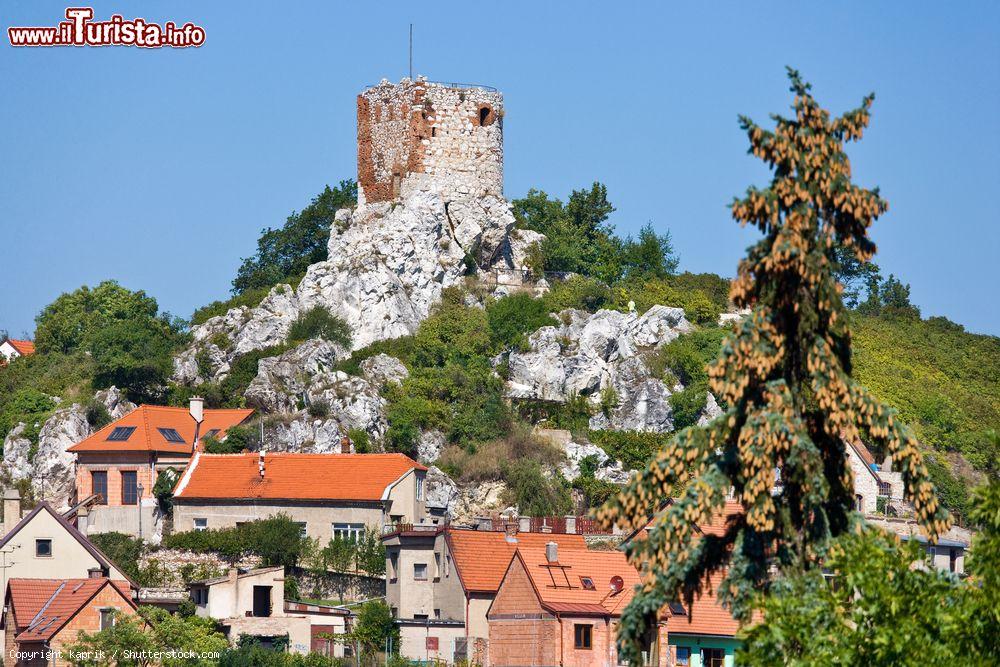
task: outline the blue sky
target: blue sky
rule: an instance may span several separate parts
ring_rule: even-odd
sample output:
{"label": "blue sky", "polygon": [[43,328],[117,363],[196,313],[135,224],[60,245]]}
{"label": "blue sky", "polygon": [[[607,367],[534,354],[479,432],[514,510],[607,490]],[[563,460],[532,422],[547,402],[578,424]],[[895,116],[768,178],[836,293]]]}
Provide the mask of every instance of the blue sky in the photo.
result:
{"label": "blue sky", "polygon": [[[162,308],[187,317],[196,306],[225,297],[241,257],[252,254],[260,228],[279,225],[325,186],[355,175],[355,94],[384,77],[397,80],[407,73],[407,24],[415,23],[415,71],[432,79],[490,84],[505,92],[506,195],[515,198],[534,186],[561,197],[596,180],[605,182],[617,210],[612,221],[626,234],[649,222],[672,233],[685,270],[731,274],[754,234],[734,224],[725,205],[751,183],[764,184],[768,173],[749,155],[735,117],[743,112],[764,123],[771,112],[785,113],[790,103],[784,65],[800,68],[821,103],[837,113],[854,106],[870,90],[876,93],[872,127],[864,140],[850,149],[857,182],[880,186],[891,210],[874,228],[880,266],[912,284],[912,297],[926,315],[944,315],[975,331],[1000,335],[1000,310],[994,306],[1000,229],[995,201],[1000,183],[1000,4],[911,2],[592,3],[200,2],[177,0],[169,3],[93,2],[98,20],[116,13],[155,21],[196,22],[208,32],[200,49],[72,48],[12,49],[4,33],[0,53],[0,255],[5,287],[0,293],[0,326],[15,335],[32,330],[35,314],[60,293],[109,278],[156,296]],[[0,6],[1,25],[56,25],[66,3],[6,0]]]}

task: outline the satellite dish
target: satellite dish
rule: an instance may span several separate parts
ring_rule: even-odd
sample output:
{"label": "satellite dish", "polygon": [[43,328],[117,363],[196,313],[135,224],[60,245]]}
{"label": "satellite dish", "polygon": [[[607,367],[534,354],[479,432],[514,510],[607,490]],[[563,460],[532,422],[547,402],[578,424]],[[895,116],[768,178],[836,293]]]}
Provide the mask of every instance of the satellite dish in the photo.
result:
{"label": "satellite dish", "polygon": [[624,585],[624,579],[620,576],[616,575],[611,578],[610,583],[611,588],[612,592],[617,593],[623,589]]}

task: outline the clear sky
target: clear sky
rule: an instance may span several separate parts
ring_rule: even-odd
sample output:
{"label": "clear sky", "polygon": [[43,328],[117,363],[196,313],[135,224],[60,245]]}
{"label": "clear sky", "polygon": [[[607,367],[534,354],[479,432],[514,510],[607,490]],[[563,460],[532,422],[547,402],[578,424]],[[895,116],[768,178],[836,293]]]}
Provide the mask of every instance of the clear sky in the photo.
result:
{"label": "clear sky", "polygon": [[[791,101],[783,66],[794,65],[812,82],[819,102],[836,113],[854,107],[870,90],[876,93],[872,127],[862,142],[850,148],[857,182],[880,186],[891,210],[874,228],[880,266],[912,284],[912,298],[926,315],[944,315],[977,332],[1000,334],[996,293],[1000,229],[996,203],[1000,182],[1000,2],[796,2],[671,3],[451,2],[135,2],[94,0],[97,20],[115,13],[156,21],[195,22],[206,29],[207,43],[199,49],[76,48],[12,49],[3,33],[0,58],[0,329],[30,333],[36,313],[60,293],[110,277],[155,296],[163,308],[186,317],[198,306],[225,296],[241,257],[252,254],[260,228],[279,225],[325,186],[355,175],[355,95],[367,85],[407,75],[407,24],[415,23],[414,70],[430,79],[490,84],[505,93],[506,195],[517,198],[533,186],[560,197],[600,179],[618,209],[612,220],[623,233],[634,232],[647,222],[672,232],[684,269],[733,276],[738,259],[755,235],[733,223],[725,206],[751,183],[765,184],[767,172],[746,153],[746,139],[736,126],[739,112],[765,123],[770,112],[786,113]],[[37,0],[4,0],[0,5],[1,25],[56,25],[67,4]]]}

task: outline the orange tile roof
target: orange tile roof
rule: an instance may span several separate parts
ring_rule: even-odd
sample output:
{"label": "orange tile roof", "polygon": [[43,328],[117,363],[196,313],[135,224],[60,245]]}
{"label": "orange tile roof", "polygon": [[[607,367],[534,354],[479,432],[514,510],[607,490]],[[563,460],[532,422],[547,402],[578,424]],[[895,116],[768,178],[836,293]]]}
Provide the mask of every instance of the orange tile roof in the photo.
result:
{"label": "orange tile roof", "polygon": [[35,345],[33,341],[25,340],[8,339],[8,341],[17,352],[23,356],[27,356],[36,353]]}
{"label": "orange tile roof", "polygon": [[428,469],[403,454],[325,454],[267,453],[263,456],[265,473],[262,480],[259,471],[260,455],[256,453],[236,454],[213,454],[197,453],[175,488],[174,500],[203,499],[276,499],[381,501],[392,485],[412,469],[423,470]]}
{"label": "orange tile roof", "polygon": [[667,628],[669,634],[690,634],[724,636],[734,636],[740,627],[739,622],[721,605],[715,592],[718,588],[724,575],[717,573],[711,577],[705,592],[700,598],[694,598],[692,606],[684,605],[686,614],[682,615],[667,612]]}
{"label": "orange tile roof", "polygon": [[[68,448],[69,452],[107,452],[152,451],[187,454],[192,454],[195,423],[187,407],[173,407],[141,405],[125,416],[107,425],[80,442]],[[199,437],[203,437],[210,431],[217,429],[221,438],[228,429],[241,423],[254,414],[252,409],[206,409]],[[108,441],[108,437],[116,427],[134,427],[135,431],[124,441]],[[181,443],[168,442],[159,429],[175,429],[185,442]]]}
{"label": "orange tile roof", "polygon": [[[561,613],[593,614],[617,616],[632,599],[635,586],[641,581],[638,572],[627,560],[625,554],[619,551],[601,551],[582,549],[557,549],[557,562],[549,563],[547,559],[546,548],[542,546],[518,546],[516,557],[521,559],[542,605],[551,611]],[[616,577],[621,579],[621,586],[616,590],[611,586]],[[583,577],[589,579],[593,585],[593,589],[584,587]]]}
{"label": "orange tile roof", "polygon": [[870,468],[877,463],[870,451],[862,441],[858,440],[853,442],[848,441],[848,443],[858,455],[865,465]]}
{"label": "orange tile roof", "polygon": [[101,590],[107,585],[113,586],[130,606],[135,606],[119,585],[107,578],[59,579],[38,579],[12,578],[8,585],[8,608],[13,617],[17,642],[45,641],[50,639],[61,629]]}
{"label": "orange tile roof", "polygon": [[561,549],[586,549],[586,544],[582,535],[573,534],[517,533],[517,543],[509,542],[505,533],[496,531],[486,531],[455,529],[449,529],[446,534],[450,552],[462,583],[466,591],[485,592],[496,592],[502,580],[516,549],[520,546],[544,546],[547,542],[555,541]]}

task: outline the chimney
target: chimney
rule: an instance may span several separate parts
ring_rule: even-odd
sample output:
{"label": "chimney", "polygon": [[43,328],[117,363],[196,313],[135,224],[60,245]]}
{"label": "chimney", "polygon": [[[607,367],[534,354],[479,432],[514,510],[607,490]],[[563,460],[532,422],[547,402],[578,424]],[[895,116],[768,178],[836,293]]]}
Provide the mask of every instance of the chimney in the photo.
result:
{"label": "chimney", "polygon": [[262,481],[265,475],[265,452],[260,450],[259,455],[259,460],[258,464],[259,468],[259,474]]}
{"label": "chimney", "polygon": [[549,563],[558,563],[558,545],[555,541],[551,541],[546,543],[546,558]]}
{"label": "chimney", "polygon": [[21,518],[20,493],[16,488],[9,488],[5,490],[3,497],[3,521],[5,525],[5,529],[9,532]]}
{"label": "chimney", "polygon": [[190,397],[189,411],[192,418],[195,422],[195,427],[194,436],[192,444],[193,451],[201,451],[200,442],[200,428],[204,418],[204,398],[197,396]]}
{"label": "chimney", "polygon": [[507,543],[514,544],[518,542],[517,536],[519,531],[518,528],[518,522],[514,521],[507,521],[504,523],[505,533],[505,539]]}
{"label": "chimney", "polygon": [[351,454],[351,442],[348,436],[343,436],[340,441],[341,449],[341,454]]}

